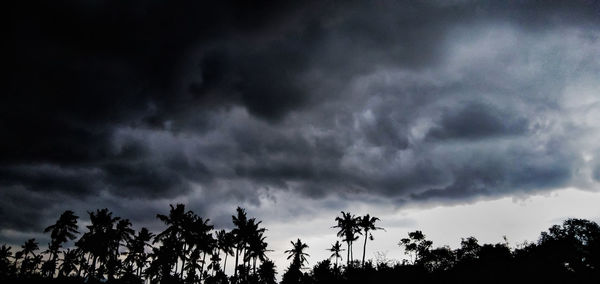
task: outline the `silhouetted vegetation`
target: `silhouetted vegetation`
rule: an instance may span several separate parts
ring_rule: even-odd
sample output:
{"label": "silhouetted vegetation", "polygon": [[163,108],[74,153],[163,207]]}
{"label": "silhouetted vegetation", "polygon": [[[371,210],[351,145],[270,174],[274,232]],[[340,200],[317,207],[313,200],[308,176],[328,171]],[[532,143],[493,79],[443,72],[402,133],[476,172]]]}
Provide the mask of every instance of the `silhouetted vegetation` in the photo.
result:
{"label": "silhouetted vegetation", "polygon": [[[88,212],[90,222],[81,233],[77,223],[78,217],[71,211],[65,211],[54,224],[43,230],[51,236],[46,250],[41,252],[36,239],[29,239],[18,249],[3,244],[0,248],[0,283],[99,283],[277,283],[275,263],[267,258],[268,246],[262,222],[248,216],[245,210],[238,207],[232,218],[233,230],[215,230],[209,219],[205,219],[186,209],[182,203],[171,207],[168,215],[157,215],[167,228],[155,234],[144,228],[134,232],[130,221],[113,215],[107,208]],[[367,240],[373,238],[372,232],[383,229],[375,225],[379,218],[368,215],[357,217],[348,212],[341,212],[341,216],[335,218],[334,228],[338,229],[337,235],[347,245],[345,250],[338,239],[327,250],[332,253],[329,258],[318,262],[311,268],[306,267],[309,256],[305,250],[310,246],[299,239],[291,242],[290,249],[285,251],[290,262],[281,279],[281,283],[424,283],[507,283],[511,282],[558,283],[596,283],[600,277],[600,228],[596,222],[580,219],[569,219],[542,232],[537,242],[524,243],[512,249],[507,242],[481,245],[475,237],[462,238],[460,248],[437,247],[420,231],[408,232],[406,237],[399,236],[399,246],[409,258],[400,262],[380,258],[375,261],[365,259]],[[362,234],[364,238],[362,258],[356,261],[352,253],[353,244]],[[346,264],[339,265],[346,250]],[[73,246],[64,248],[69,241],[75,241]]]}

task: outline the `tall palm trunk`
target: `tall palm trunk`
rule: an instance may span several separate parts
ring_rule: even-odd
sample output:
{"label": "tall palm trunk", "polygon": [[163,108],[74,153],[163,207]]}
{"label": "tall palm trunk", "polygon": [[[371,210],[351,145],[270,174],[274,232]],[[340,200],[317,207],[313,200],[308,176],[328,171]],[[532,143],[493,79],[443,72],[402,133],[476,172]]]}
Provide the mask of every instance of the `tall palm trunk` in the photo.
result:
{"label": "tall palm trunk", "polygon": [[175,266],[174,273],[177,274],[178,270],[178,263],[179,261],[177,256],[175,259],[176,260],[175,262]]}
{"label": "tall palm trunk", "polygon": [[347,264],[349,267],[350,263],[350,241],[347,241]]}
{"label": "tall palm trunk", "polygon": [[203,275],[203,271],[205,263],[206,251],[204,251],[203,254],[202,264],[201,266],[199,279],[202,280]]}
{"label": "tall palm trunk", "polygon": [[365,239],[363,247],[362,265],[364,267],[365,256],[366,250],[367,239],[368,231],[365,231]]}
{"label": "tall palm trunk", "polygon": [[227,260],[228,254],[229,253],[225,252],[225,257],[223,267],[222,269],[225,274]]}
{"label": "tall palm trunk", "polygon": [[239,251],[239,247],[236,247],[236,254],[234,270],[234,276],[236,283],[237,281],[237,271],[238,261]]}
{"label": "tall palm trunk", "polygon": [[180,277],[181,281],[183,278],[184,269],[185,261],[185,253],[186,245],[185,243],[183,244],[182,257],[181,255],[182,261]]}
{"label": "tall palm trunk", "polygon": [[242,270],[245,274],[246,268],[246,257],[247,249],[245,248],[243,248],[242,253],[243,253],[242,258]]}
{"label": "tall palm trunk", "polygon": [[350,258],[351,258],[350,262],[352,263],[354,259],[353,256],[353,241],[351,241],[350,244]]}
{"label": "tall palm trunk", "polygon": [[95,271],[97,259],[99,257],[95,256],[93,257],[92,266],[90,267],[91,271],[90,269],[91,275],[91,277],[95,277]]}
{"label": "tall palm trunk", "polygon": [[54,279],[54,273],[56,269],[57,265],[56,264],[56,257],[57,255],[55,251],[52,251],[50,256],[49,257],[48,261],[52,261],[50,262],[53,263],[54,268],[51,272],[49,271],[47,276],[52,279],[53,277]]}

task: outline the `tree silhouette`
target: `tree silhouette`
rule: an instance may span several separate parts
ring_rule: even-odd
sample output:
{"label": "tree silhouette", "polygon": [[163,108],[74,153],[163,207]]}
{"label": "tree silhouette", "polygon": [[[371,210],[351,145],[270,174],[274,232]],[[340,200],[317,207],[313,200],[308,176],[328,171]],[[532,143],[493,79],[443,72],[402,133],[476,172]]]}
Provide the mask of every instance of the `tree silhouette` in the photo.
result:
{"label": "tree silhouette", "polygon": [[364,216],[359,218],[358,221],[358,227],[362,229],[364,233],[365,238],[363,248],[363,253],[361,265],[364,266],[365,257],[367,240],[369,237],[372,241],[374,239],[372,235],[371,231],[379,230],[383,230],[383,228],[375,226],[375,222],[380,221],[380,219],[376,217],[371,217],[368,213]]}
{"label": "tree silhouette", "polygon": [[283,276],[282,283],[300,283],[303,277],[301,270],[307,261],[306,257],[309,255],[303,251],[308,248],[308,245],[304,243],[299,239],[295,242],[291,241],[292,249],[284,251],[288,255],[287,259],[293,258],[286,272]]}
{"label": "tree silhouette", "polygon": [[292,245],[292,249],[288,250],[287,249],[284,253],[288,254],[287,260],[288,259],[292,258],[294,260],[291,262],[298,264],[301,268],[303,267],[305,262],[307,263],[308,262],[306,258],[306,257],[310,255],[306,253],[303,251],[309,247],[306,243],[304,243],[299,239],[298,238],[296,242],[290,241]]}
{"label": "tree silhouette", "polygon": [[478,244],[478,240],[474,237],[470,237],[466,238],[462,238],[461,241],[461,246],[457,251],[457,257],[458,261],[472,261],[476,259],[478,257],[481,246]]}
{"label": "tree silhouette", "polygon": [[63,253],[63,259],[61,265],[57,268],[59,268],[59,272],[58,273],[59,277],[67,277],[72,273],[70,272],[76,271],[77,266],[80,258],[79,254],[81,253],[80,250],[76,249],[66,249]]}
{"label": "tree silhouette", "polygon": [[12,272],[12,268],[10,259],[12,256],[11,246],[2,245],[0,248],[0,279],[5,278],[7,278]]}
{"label": "tree silhouette", "polygon": [[341,248],[341,243],[338,242],[340,241],[335,241],[337,242],[331,245],[333,246],[329,249],[328,250],[332,253],[329,258],[335,258],[335,266],[337,269],[338,263],[338,258],[342,259],[340,252],[345,250]]}
{"label": "tree silhouette", "polygon": [[59,250],[63,244],[70,240],[74,240],[79,232],[78,233],[78,229],[77,220],[79,217],[75,215],[73,211],[67,210],[62,213],[56,223],[44,229],[44,233],[51,232],[51,241],[48,249],[50,252],[50,258],[48,262],[51,273],[51,274],[47,276],[53,276],[56,265],[56,259],[58,256]]}
{"label": "tree silhouette", "polygon": [[253,263],[252,265],[253,274],[256,274],[256,264],[257,260],[264,261],[267,259],[266,252],[270,250],[267,249],[267,243],[265,242],[266,236],[263,235],[266,229],[265,228],[261,228],[258,226],[262,223],[261,221],[257,222],[253,217],[248,221],[245,254],[244,260],[249,263],[252,259]]}
{"label": "tree silhouette", "polygon": [[216,232],[217,245],[218,251],[222,250],[225,255],[223,260],[223,264],[222,269],[224,272],[226,269],[228,255],[234,256],[234,252],[233,249],[235,245],[234,235],[230,232],[226,232],[225,230],[221,230]]}
{"label": "tree silhouette", "polygon": [[[38,242],[33,238],[26,241],[21,247],[22,250],[20,252],[23,257],[23,259],[20,270],[20,275],[28,275],[34,271],[37,265],[38,261],[37,262],[38,257],[34,252],[39,249]],[[31,254],[31,258],[29,257]]]}
{"label": "tree silhouette", "polygon": [[[114,254],[113,248],[114,248],[115,237],[114,226],[120,219],[119,217],[113,217],[111,212],[106,208],[102,209],[99,209],[94,212],[88,212],[90,219],[91,225],[87,226],[88,230],[82,237],[79,244],[83,249],[91,254],[92,258],[92,263],[89,269],[88,275],[92,277],[103,277],[103,273],[98,273],[106,271],[106,266],[110,259]],[[97,267],[97,263],[101,263],[99,267]]]}
{"label": "tree silhouette", "polygon": [[[204,220],[200,217],[194,216],[191,226],[189,230],[190,234],[189,240],[189,246],[192,250],[192,253],[202,254],[201,264],[199,269],[201,278],[203,277],[204,269],[206,261],[206,255],[211,254],[216,243],[212,236],[211,230],[215,227],[209,224],[209,219]],[[198,259],[194,260],[198,262]]]}
{"label": "tree silhouette", "polygon": [[142,271],[148,262],[148,255],[146,252],[146,248],[151,246],[150,242],[154,236],[147,228],[141,228],[137,235],[135,235],[131,241],[126,244],[127,250],[127,256],[125,259],[125,264],[131,266],[133,271],[133,266],[135,265],[136,276],[140,277]]}
{"label": "tree silhouette", "polygon": [[353,262],[353,257],[352,246],[354,241],[358,239],[357,234],[361,234],[361,229],[358,225],[359,218],[353,215],[349,212],[341,211],[342,217],[336,217],[335,220],[338,224],[332,227],[335,228],[339,228],[337,235],[339,237],[343,237],[343,239],[347,244],[347,263],[349,266],[352,260]]}
{"label": "tree silhouette", "polygon": [[234,237],[235,249],[235,255],[234,278],[237,283],[238,277],[237,279],[238,273],[238,260],[240,251],[245,245],[245,241],[248,223],[246,210],[240,207],[236,207],[236,215],[232,217],[232,221],[235,228],[231,231]]}
{"label": "tree silhouette", "polygon": [[[185,204],[177,204],[176,206],[170,205],[169,215],[157,214],[157,218],[168,226],[165,230],[157,235],[154,242],[160,241],[164,243],[168,243],[173,245],[172,252],[175,256],[172,263],[177,274],[178,257],[182,260],[182,265],[180,274],[180,278],[183,279],[183,267],[185,264],[187,242],[189,242],[189,229],[191,225],[193,212],[185,212]],[[186,240],[178,244],[176,240]]]}
{"label": "tree silhouette", "polygon": [[260,283],[269,284],[275,284],[276,282],[276,268],[275,263],[269,260],[264,260],[261,264],[258,270],[258,274],[259,280]]}
{"label": "tree silhouette", "polygon": [[409,238],[404,238],[397,244],[401,247],[404,247],[406,254],[413,254],[413,263],[419,263],[419,260],[426,257],[430,247],[431,247],[432,243],[431,241],[425,239],[425,235],[421,231],[417,230],[416,231],[408,233]]}
{"label": "tree silhouette", "polygon": [[[95,283],[105,281],[110,284],[125,283],[143,283],[144,279],[152,283],[276,283],[274,263],[267,258],[266,229],[254,218],[248,218],[244,209],[238,207],[236,216],[232,216],[235,226],[231,232],[221,230],[214,232],[209,220],[198,216],[181,205],[171,207],[170,215],[158,217],[168,226],[166,230],[155,236],[145,227],[133,235],[132,224],[128,220],[115,217],[107,208],[89,212],[90,222],[85,233],[75,243],[75,247],[59,250],[71,237],[60,230],[76,235],[76,217],[71,213],[63,213],[56,224],[44,230],[51,233],[49,249],[41,253],[35,239],[28,239],[14,255],[9,246],[0,246],[0,283],[20,283],[24,282],[47,283]],[[392,283],[402,279],[409,282],[442,283],[504,283],[513,281],[540,283],[596,283],[600,276],[600,227],[596,222],[580,219],[569,219],[542,232],[537,243],[525,243],[512,250],[507,243],[481,244],[473,237],[463,238],[459,248],[454,250],[447,246],[432,248],[432,244],[421,231],[411,232],[398,243],[411,258],[411,262],[393,263],[389,261],[364,261],[367,240],[363,246],[363,265],[348,265],[343,270],[338,267],[338,261],[341,257],[342,244],[338,239],[330,248],[331,255],[306,272],[301,271],[307,263],[307,245],[300,240],[290,242],[292,247],[284,252],[291,261],[282,278],[282,283]],[[351,240],[356,240],[357,228],[369,239],[378,219],[369,215],[358,218],[349,213],[344,212],[337,218],[339,234],[352,250]],[[233,255],[234,247],[242,261],[234,270],[234,274],[229,280],[224,271],[227,255]],[[221,266],[220,251],[225,252],[225,264]],[[57,275],[60,279],[50,279],[47,275]],[[48,258],[44,263],[41,256],[47,253]],[[335,256],[335,263],[332,270],[332,260]],[[123,246],[127,249],[121,252]]]}

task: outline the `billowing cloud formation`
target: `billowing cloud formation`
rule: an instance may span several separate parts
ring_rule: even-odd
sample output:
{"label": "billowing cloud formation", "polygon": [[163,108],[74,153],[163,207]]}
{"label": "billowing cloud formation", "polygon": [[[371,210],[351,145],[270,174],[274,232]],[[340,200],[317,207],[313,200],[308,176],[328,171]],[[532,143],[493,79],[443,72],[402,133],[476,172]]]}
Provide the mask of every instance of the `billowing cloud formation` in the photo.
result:
{"label": "billowing cloud formation", "polygon": [[328,198],[324,206],[343,208],[344,200],[361,199],[370,202],[386,199],[395,204],[434,202],[465,202],[514,194],[530,194],[566,186],[595,190],[600,182],[598,138],[600,105],[600,7],[595,1],[520,1],[486,3],[459,1],[353,3],[278,1],[276,5],[252,3],[148,2],[68,2],[16,7],[14,19],[16,60],[12,84],[0,104],[2,139],[0,143],[0,208],[2,228],[19,231],[38,230],[68,206],[83,210],[109,206],[119,214],[146,223],[169,202],[186,201],[196,211],[226,222],[227,213],[236,203],[258,206],[284,192],[301,196],[298,202]]}

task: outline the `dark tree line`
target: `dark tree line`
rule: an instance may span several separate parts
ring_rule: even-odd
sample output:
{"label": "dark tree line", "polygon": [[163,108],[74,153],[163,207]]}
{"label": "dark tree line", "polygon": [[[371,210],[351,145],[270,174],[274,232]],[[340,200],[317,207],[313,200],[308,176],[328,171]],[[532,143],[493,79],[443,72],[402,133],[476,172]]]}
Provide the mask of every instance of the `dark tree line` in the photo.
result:
{"label": "dark tree line", "polygon": [[[209,219],[205,219],[186,209],[182,203],[171,207],[168,215],[156,215],[167,227],[157,235],[144,228],[136,232],[129,220],[115,216],[107,209],[99,209],[89,213],[89,224],[81,232],[77,222],[79,217],[71,211],[65,211],[54,224],[43,230],[51,235],[47,250],[41,252],[36,239],[28,239],[19,249],[4,245],[0,247],[0,283],[92,283],[96,282],[127,283],[276,283],[276,266],[266,255],[269,251],[261,221],[248,217],[245,210],[238,207],[232,218],[233,230],[215,230]],[[300,239],[291,242],[291,249],[285,251],[290,263],[282,276],[281,283],[395,283],[403,282],[438,283],[505,283],[509,282],[550,283],[596,283],[600,278],[600,228],[596,222],[580,219],[570,219],[543,232],[537,242],[525,243],[515,248],[509,247],[508,243],[480,244],[475,237],[463,238],[459,248],[437,247],[420,231],[409,232],[398,244],[408,256],[408,261],[394,262],[379,259],[375,262],[365,259],[368,240],[373,240],[373,231],[384,229],[375,225],[380,219],[367,215],[358,217],[348,212],[341,212],[341,216],[335,218],[335,228],[342,242],[338,240],[327,250],[332,253],[329,258],[318,262],[311,268],[306,267],[310,256],[305,252],[309,246]],[[362,246],[362,255],[354,256],[353,249],[355,240]],[[229,275],[224,272],[228,266],[234,271]],[[71,240],[73,245],[67,246]]]}

